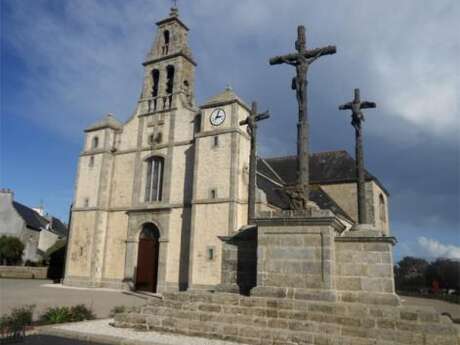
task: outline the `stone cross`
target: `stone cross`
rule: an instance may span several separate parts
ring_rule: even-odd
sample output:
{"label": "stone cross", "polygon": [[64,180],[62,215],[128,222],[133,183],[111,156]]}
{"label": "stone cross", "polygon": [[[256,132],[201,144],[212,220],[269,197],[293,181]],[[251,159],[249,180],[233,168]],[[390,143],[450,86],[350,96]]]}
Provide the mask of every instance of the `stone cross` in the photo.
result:
{"label": "stone cross", "polygon": [[257,159],[256,154],[257,132],[257,122],[266,119],[270,117],[269,112],[267,111],[263,113],[257,114],[257,103],[252,101],[252,107],[250,115],[244,120],[240,121],[239,125],[247,125],[250,133],[251,141],[250,151],[249,172],[248,197],[248,224],[252,224],[255,218],[255,206],[256,184],[256,177]]}
{"label": "stone cross", "polygon": [[354,89],[354,100],[343,105],[339,106],[339,110],[352,110],[352,119],[351,123],[355,130],[356,145],[355,152],[358,187],[358,220],[359,224],[368,224],[369,222],[367,212],[365,193],[365,182],[364,159],[363,144],[362,123],[365,119],[361,109],[376,108],[376,102],[361,101],[360,96],[360,89]]}
{"label": "stone cross", "polygon": [[306,43],[305,26],[297,26],[298,36],[295,47],[298,52],[281,56],[277,56],[270,59],[270,65],[282,64],[285,63],[296,67],[296,77],[293,78],[292,85],[292,89],[296,91],[298,106],[298,111],[299,115],[297,127],[297,186],[303,194],[303,198],[308,202],[309,194],[309,130],[307,100],[307,75],[309,66],[317,59],[322,56],[336,54],[336,46],[329,46],[315,49],[307,50]]}

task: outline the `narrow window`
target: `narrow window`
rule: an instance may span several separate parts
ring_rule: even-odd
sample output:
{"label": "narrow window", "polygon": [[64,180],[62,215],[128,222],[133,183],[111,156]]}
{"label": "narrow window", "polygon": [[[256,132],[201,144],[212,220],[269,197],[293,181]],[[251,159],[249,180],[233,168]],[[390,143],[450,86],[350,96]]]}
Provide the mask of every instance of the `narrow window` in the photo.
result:
{"label": "narrow window", "polygon": [[98,148],[99,144],[99,139],[96,135],[92,140],[92,148],[94,149]]}
{"label": "narrow window", "polygon": [[94,165],[94,156],[91,156],[89,160],[89,167],[93,167]]}
{"label": "narrow window", "polygon": [[153,145],[154,143],[154,134],[150,134],[148,138],[148,144]]}
{"label": "narrow window", "polygon": [[207,257],[208,261],[213,261],[215,256],[214,251],[214,247],[207,247]]}
{"label": "narrow window", "polygon": [[213,146],[215,147],[219,146],[219,138],[218,136],[214,136],[213,139]]}
{"label": "narrow window", "polygon": [[85,208],[89,207],[89,198],[85,198],[84,201],[84,206]]}
{"label": "narrow window", "polygon": [[164,44],[162,47],[162,54],[164,55],[168,54],[169,50],[170,34],[171,33],[167,30],[166,30],[163,32]]}
{"label": "narrow window", "polygon": [[164,159],[160,157],[151,157],[147,162],[146,187],[145,197],[145,201],[148,202],[161,201],[162,197],[163,172]]}
{"label": "narrow window", "polygon": [[215,189],[211,189],[210,194],[211,199],[216,199],[217,197],[217,190]]}
{"label": "narrow window", "polygon": [[152,97],[154,98],[153,101],[153,110],[154,112],[157,108],[157,98],[159,90],[159,80],[160,74],[159,70],[155,69],[152,72]]}
{"label": "narrow window", "polygon": [[385,200],[382,194],[380,194],[379,197],[379,212],[380,220],[383,222],[387,221],[386,220],[386,211]]}
{"label": "narrow window", "polygon": [[193,129],[195,135],[201,131],[201,114],[199,114],[195,116],[193,124]]}
{"label": "narrow window", "polygon": [[168,96],[169,100],[169,107],[171,107],[172,100],[172,96],[174,89],[174,78],[175,70],[174,66],[170,65],[168,65],[166,69],[167,73],[166,92]]}

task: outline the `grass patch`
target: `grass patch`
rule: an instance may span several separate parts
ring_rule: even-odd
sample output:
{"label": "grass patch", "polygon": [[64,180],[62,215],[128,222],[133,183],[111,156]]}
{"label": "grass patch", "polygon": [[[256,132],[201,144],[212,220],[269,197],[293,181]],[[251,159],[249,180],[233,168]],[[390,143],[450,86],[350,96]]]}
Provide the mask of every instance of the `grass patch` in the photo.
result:
{"label": "grass patch", "polygon": [[87,308],[84,304],[74,306],[70,307],[53,307],[49,308],[40,316],[39,321],[42,324],[55,324],[71,322],[75,322],[95,319],[95,316],[91,309]]}

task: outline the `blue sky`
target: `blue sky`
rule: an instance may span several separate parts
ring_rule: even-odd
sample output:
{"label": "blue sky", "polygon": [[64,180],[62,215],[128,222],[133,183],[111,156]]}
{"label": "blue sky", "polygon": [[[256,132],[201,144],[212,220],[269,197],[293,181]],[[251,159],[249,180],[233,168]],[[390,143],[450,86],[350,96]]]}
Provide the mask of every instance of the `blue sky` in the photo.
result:
{"label": "blue sky", "polygon": [[[269,67],[267,58],[292,51],[298,23],[306,25],[308,46],[314,47],[332,44],[337,46],[337,54],[317,60],[309,72],[309,88],[311,123],[311,144],[313,151],[345,149],[353,153],[353,133],[348,114],[337,111],[337,106],[351,99],[354,87],[359,87],[363,98],[377,102],[378,109],[366,111],[365,134],[366,167],[390,190],[391,229],[400,242],[395,249],[396,257],[418,255],[430,258],[440,255],[460,258],[460,134],[458,42],[460,7],[455,0],[426,1],[422,7],[418,0],[374,2],[361,0],[289,1],[263,0],[242,1],[222,0],[179,1],[181,19],[190,26],[191,47],[198,64],[196,75],[196,91],[199,104],[221,91],[229,83],[246,102],[257,100],[261,109],[269,108],[273,117],[261,125],[259,150],[265,157],[295,153],[295,97],[289,86],[293,71],[290,67]],[[111,111],[121,121],[129,117],[140,94],[143,72],[141,64],[153,41],[155,22],[168,14],[171,1],[132,0],[1,0],[1,81],[0,186],[13,189],[17,200],[31,206],[38,205],[42,199],[48,212],[66,220],[73,193],[76,166],[85,127]]]}

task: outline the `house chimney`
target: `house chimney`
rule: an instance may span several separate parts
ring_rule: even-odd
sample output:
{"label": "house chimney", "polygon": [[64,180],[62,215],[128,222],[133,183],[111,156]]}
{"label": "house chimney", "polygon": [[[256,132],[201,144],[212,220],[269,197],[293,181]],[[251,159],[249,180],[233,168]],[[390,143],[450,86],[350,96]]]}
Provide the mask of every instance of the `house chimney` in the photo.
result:
{"label": "house chimney", "polygon": [[5,202],[12,203],[14,199],[14,192],[11,190],[7,188],[1,188],[0,191],[0,199],[2,203]]}

